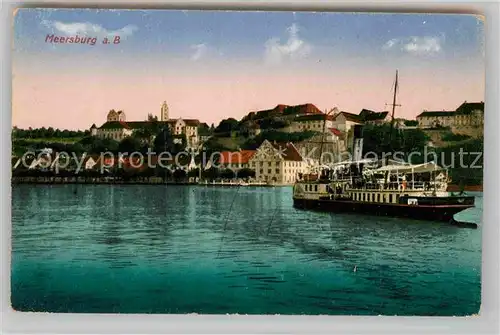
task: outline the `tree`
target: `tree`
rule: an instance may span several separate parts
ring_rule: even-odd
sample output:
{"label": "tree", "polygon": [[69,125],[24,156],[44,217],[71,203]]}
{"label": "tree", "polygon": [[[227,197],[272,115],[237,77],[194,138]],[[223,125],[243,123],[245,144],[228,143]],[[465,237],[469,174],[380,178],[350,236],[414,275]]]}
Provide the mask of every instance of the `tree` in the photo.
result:
{"label": "tree", "polygon": [[214,167],[210,167],[210,168],[203,171],[202,172],[202,176],[207,179],[212,180],[219,178],[220,174],[220,170]]}
{"label": "tree", "polygon": [[148,123],[144,126],[134,131],[133,136],[134,137],[142,141],[143,142],[147,143],[148,146],[151,146],[153,137],[158,134],[161,130],[161,127],[157,120],[152,120],[152,121]]}
{"label": "tree", "polygon": [[235,178],[235,172],[232,170],[227,168],[227,169],[222,170],[220,173],[220,177],[224,179],[231,179]]}
{"label": "tree", "polygon": [[90,154],[98,154],[109,151],[110,152],[118,152],[118,142],[112,139],[108,138],[103,139],[91,136],[88,136],[83,138],[77,143],[81,144],[86,151]]}
{"label": "tree", "polygon": [[246,140],[244,144],[242,145],[242,149],[253,150],[257,149],[262,143],[265,139],[271,142],[275,142],[274,141],[283,143],[290,142],[301,142],[306,140],[318,134],[318,132],[312,131],[294,132],[290,133],[277,131],[273,130],[265,130],[258,135],[254,138],[250,138]]}
{"label": "tree", "polygon": [[158,120],[158,116],[154,116],[153,114],[149,113],[148,114],[147,121],[152,121],[157,122]]}
{"label": "tree", "polygon": [[207,157],[209,157],[214,153],[230,150],[232,149],[228,147],[227,147],[219,142],[218,138],[214,137],[210,137],[203,145]]}
{"label": "tree", "polygon": [[275,117],[271,117],[263,119],[259,122],[260,129],[278,129],[286,127],[289,123],[279,118]]}
{"label": "tree", "polygon": [[[412,152],[417,152],[422,153],[429,140],[428,136],[421,129],[391,129],[390,124],[384,124],[382,125],[365,125],[363,129],[363,155],[369,153],[373,153],[381,158],[385,153],[389,153],[393,154],[398,152],[404,154],[405,158]],[[416,157],[416,155],[412,155],[412,157]]]}
{"label": "tree", "polygon": [[165,167],[161,167],[160,165],[156,165],[155,169],[154,170],[154,174],[155,176],[163,178],[165,180],[167,180],[171,178],[173,173],[172,172],[171,170]]}
{"label": "tree", "polygon": [[141,142],[135,137],[127,136],[129,137],[125,137],[119,144],[118,147],[118,151],[123,152],[129,152],[127,153],[137,152],[141,150]]}
{"label": "tree", "polygon": [[414,120],[404,120],[405,127],[406,126],[418,126],[418,121]]}
{"label": "tree", "polygon": [[185,134],[181,134],[177,135],[174,135],[173,138],[174,146],[172,150],[173,153],[178,153],[184,151],[185,151],[187,144],[187,138]]}
{"label": "tree", "polygon": [[239,135],[243,137],[248,137],[250,132],[250,126],[248,122],[245,122],[241,124],[240,127]]}
{"label": "tree", "polygon": [[255,171],[251,169],[247,168],[243,168],[237,172],[237,177],[245,179],[246,178],[254,178],[255,176]]}
{"label": "tree", "polygon": [[438,165],[450,167],[449,172],[451,179],[454,184],[473,185],[478,185],[483,183],[483,168],[484,164],[483,160],[484,146],[484,138],[479,138],[477,139],[472,139],[462,143],[441,148],[437,148],[436,152],[438,160]]}
{"label": "tree", "polygon": [[239,124],[239,123],[236,119],[232,118],[228,118],[221,121],[215,130],[215,132],[220,134],[229,135],[233,131],[238,130]]}
{"label": "tree", "polygon": [[172,153],[174,148],[174,144],[173,137],[168,127],[164,127],[156,136],[154,141],[153,143],[154,151],[158,154],[162,152],[168,152]]}
{"label": "tree", "polygon": [[177,169],[173,172],[173,176],[176,181],[180,181],[185,179],[187,175],[186,171],[182,169]]}
{"label": "tree", "polygon": [[199,177],[199,168],[197,168],[189,170],[188,175],[188,177],[195,178]]}

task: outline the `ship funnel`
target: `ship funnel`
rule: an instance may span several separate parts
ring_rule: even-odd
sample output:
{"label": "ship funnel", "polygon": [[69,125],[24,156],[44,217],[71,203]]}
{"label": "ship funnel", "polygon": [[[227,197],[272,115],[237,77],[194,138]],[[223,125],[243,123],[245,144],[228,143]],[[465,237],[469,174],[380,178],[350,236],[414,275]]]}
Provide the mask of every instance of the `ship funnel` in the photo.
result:
{"label": "ship funnel", "polygon": [[363,150],[363,126],[361,125],[355,125],[353,128],[353,161],[358,161],[362,160]]}

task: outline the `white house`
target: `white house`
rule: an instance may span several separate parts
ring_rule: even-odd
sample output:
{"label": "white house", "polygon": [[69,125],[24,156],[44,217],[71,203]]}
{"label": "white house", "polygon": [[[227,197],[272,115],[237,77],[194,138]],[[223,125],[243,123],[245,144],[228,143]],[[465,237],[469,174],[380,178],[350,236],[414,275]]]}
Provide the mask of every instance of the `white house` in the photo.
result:
{"label": "white house", "polygon": [[310,114],[308,115],[302,115],[295,117],[289,126],[283,129],[284,132],[293,132],[314,131],[321,132],[334,126],[334,118],[332,115],[320,114]]}
{"label": "white house", "polygon": [[346,112],[340,112],[334,116],[334,118],[333,123],[331,128],[335,128],[339,130],[344,133],[346,133],[355,125],[363,124],[358,115]]}
{"label": "white house", "polygon": [[267,140],[265,140],[259,147],[253,156],[249,160],[249,167],[255,171],[255,178],[260,181],[278,184],[293,184],[296,180],[298,173],[303,173],[307,167],[307,163],[300,154],[296,147],[291,143],[272,143]]}

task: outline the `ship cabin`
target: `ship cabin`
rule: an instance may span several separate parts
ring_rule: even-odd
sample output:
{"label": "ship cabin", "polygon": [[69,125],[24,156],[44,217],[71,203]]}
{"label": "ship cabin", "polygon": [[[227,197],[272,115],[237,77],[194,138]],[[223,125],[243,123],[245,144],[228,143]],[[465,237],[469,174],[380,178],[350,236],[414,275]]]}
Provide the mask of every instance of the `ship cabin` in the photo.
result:
{"label": "ship cabin", "polygon": [[328,191],[330,199],[347,199],[359,202],[386,203],[403,203],[411,204],[411,197],[426,197],[445,196],[449,194],[446,191],[449,180],[447,170],[439,167],[434,163],[426,163],[417,165],[405,164],[397,164],[387,165],[372,169],[363,167],[363,164],[355,163],[347,168],[335,169],[332,173],[330,187]]}
{"label": "ship cabin", "polygon": [[298,175],[297,182],[294,187],[294,194],[299,195],[304,198],[309,199],[317,199],[327,197],[331,194],[329,186],[330,181],[329,178],[329,169],[320,169],[322,170],[310,173],[299,173]]}

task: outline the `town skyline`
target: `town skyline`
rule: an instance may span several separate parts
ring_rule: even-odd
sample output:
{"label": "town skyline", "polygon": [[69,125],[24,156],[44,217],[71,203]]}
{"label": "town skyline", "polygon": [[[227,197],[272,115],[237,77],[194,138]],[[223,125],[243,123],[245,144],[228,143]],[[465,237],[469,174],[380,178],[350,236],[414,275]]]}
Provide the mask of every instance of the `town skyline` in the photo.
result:
{"label": "town skyline", "polygon": [[[426,14],[422,15],[386,14],[259,12],[189,11],[152,10],[142,11],[116,10],[112,11],[61,9],[24,9],[16,13],[15,23],[13,69],[13,110],[12,125],[22,128],[50,127],[65,129],[87,129],[94,123],[98,126],[106,121],[105,116],[110,109],[126,111],[128,120],[144,120],[149,113],[159,116],[162,101],[167,101],[172,118],[197,119],[210,125],[231,117],[238,120],[250,112],[274,108],[277,104],[296,105],[311,103],[323,111],[336,107],[342,111],[356,114],[364,108],[380,111],[390,110],[395,69],[399,69],[400,85],[396,118],[413,119],[424,110],[454,110],[465,101],[484,101],[484,73],[483,22],[474,15]],[[65,37],[82,36],[97,37],[96,45],[47,42],[47,35]],[[120,43],[107,45],[99,44],[104,37],[120,36]],[[245,27],[253,27],[253,34],[244,33]]]}

